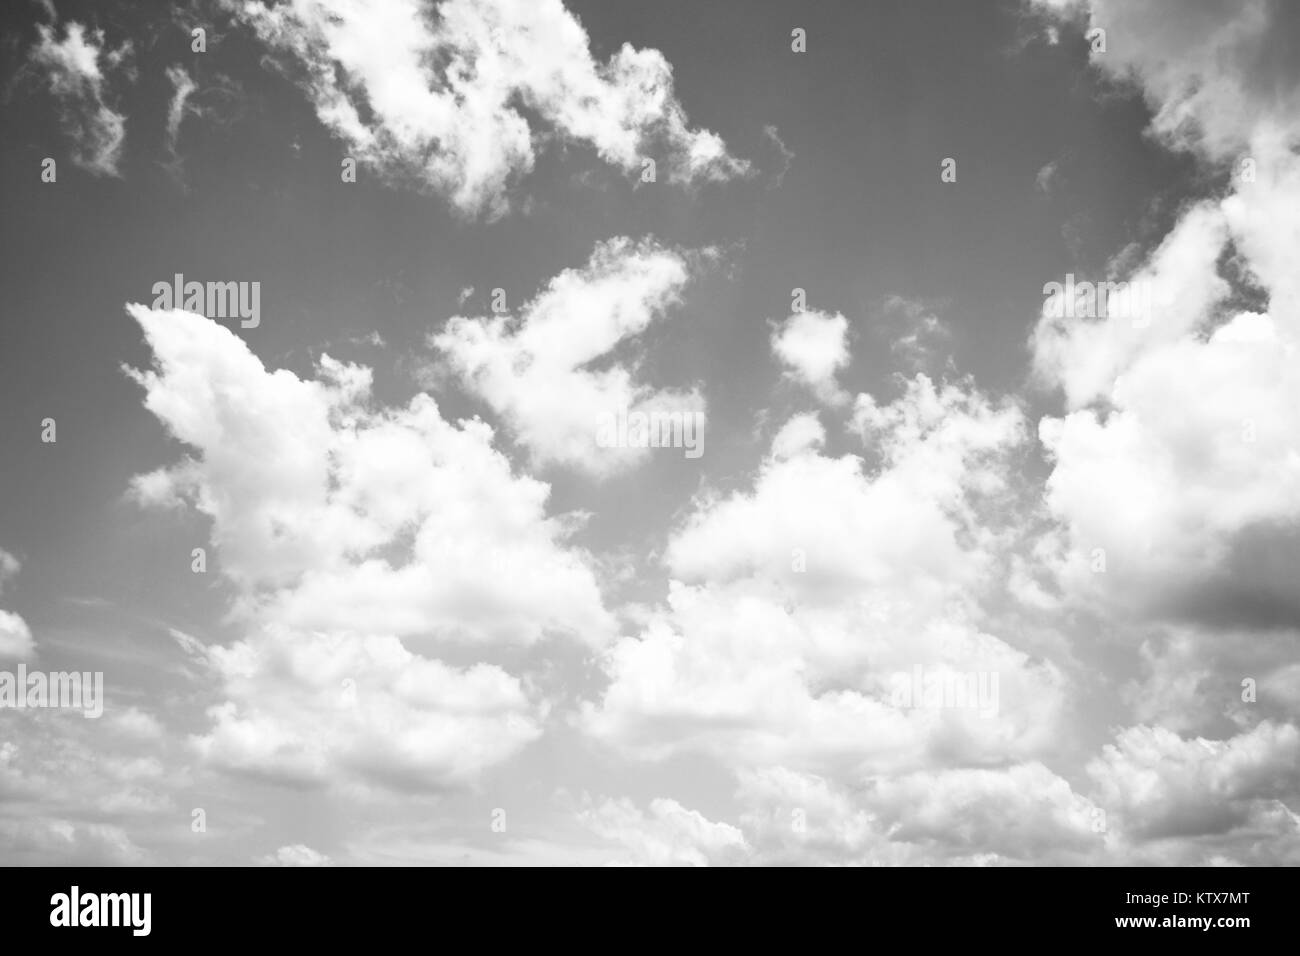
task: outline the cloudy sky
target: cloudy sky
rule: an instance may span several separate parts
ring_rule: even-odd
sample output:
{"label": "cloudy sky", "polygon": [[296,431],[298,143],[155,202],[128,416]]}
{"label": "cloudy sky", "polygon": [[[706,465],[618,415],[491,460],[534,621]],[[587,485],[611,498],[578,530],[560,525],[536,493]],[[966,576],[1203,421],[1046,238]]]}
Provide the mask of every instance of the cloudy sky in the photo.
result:
{"label": "cloudy sky", "polygon": [[[569,0],[192,0],[189,6],[17,0],[3,9],[0,261],[0,672],[103,672],[105,712],[0,708],[0,863],[213,864],[1298,864],[1300,856],[1300,6],[1277,2],[600,2]],[[597,419],[638,414],[703,422],[696,449],[597,440]],[[257,316],[157,299],[178,273],[187,281],[258,284]],[[1142,289],[1124,308],[1054,307],[1050,287],[1065,282]]]}

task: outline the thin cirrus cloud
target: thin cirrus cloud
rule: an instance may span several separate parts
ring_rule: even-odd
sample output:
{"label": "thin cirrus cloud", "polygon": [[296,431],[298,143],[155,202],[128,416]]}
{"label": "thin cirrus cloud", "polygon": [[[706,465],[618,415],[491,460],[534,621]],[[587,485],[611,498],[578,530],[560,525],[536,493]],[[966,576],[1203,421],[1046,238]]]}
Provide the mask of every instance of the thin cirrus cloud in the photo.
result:
{"label": "thin cirrus cloud", "polygon": [[178,149],[181,125],[186,114],[195,110],[189,101],[198,86],[185,68],[175,64],[167,68],[166,76],[173,89],[173,93],[168,105],[166,131],[166,145],[169,153],[175,158]]}
{"label": "thin cirrus cloud", "polygon": [[73,144],[72,160],[95,176],[118,176],[126,132],[126,117],[109,105],[108,81],[110,74],[130,57],[132,49],[129,41],[114,50],[107,46],[103,31],[90,29],[72,20],[62,30],[43,24],[37,26],[38,38],[30,53],[30,62],[44,76],[50,92],[58,102],[60,121]]}
{"label": "thin cirrus cloud", "polygon": [[940,304],[931,304],[893,295],[886,297],[882,304],[882,323],[879,330],[889,337],[891,353],[918,372],[940,367],[951,370],[951,329],[939,316]]}
{"label": "thin cirrus cloud", "polygon": [[410,182],[441,195],[464,217],[498,219],[511,209],[510,190],[534,168],[540,139],[549,135],[591,146],[604,161],[629,173],[642,171],[646,158],[666,167],[669,181],[688,184],[747,176],[750,164],[731,155],[719,135],[692,127],[674,92],[671,66],[658,51],[623,46],[604,64],[593,59],[586,30],[559,0],[446,0],[436,5],[420,0],[399,0],[376,7],[351,0],[302,0],[276,5],[227,2],[227,6],[290,70],[311,99],[319,118],[360,160],[388,178]]}

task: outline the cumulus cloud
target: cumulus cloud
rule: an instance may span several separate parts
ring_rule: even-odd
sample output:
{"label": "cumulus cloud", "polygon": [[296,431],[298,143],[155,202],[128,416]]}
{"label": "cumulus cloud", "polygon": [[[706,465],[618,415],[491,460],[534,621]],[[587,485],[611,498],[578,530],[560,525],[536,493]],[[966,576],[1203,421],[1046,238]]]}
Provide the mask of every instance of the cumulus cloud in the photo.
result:
{"label": "cumulus cloud", "polygon": [[[16,613],[0,609],[0,658],[23,659],[33,657],[35,650],[34,641],[29,627],[22,617]],[[0,548],[0,594],[9,579],[17,574],[21,566],[19,560],[6,551]]]}
{"label": "cumulus cloud", "polygon": [[836,374],[848,364],[850,358],[847,340],[848,322],[842,314],[809,310],[793,314],[773,329],[771,343],[773,351],[786,368],[786,376],[812,389],[819,399],[829,405],[845,404],[850,396],[836,382]]}
{"label": "cumulus cloud", "polygon": [[709,823],[702,815],[665,800],[652,801],[650,813],[642,813],[629,801],[607,801],[581,815],[598,834],[622,842],[633,855],[625,862],[767,865],[995,865],[1037,863],[1075,864],[1101,858],[1104,838],[1096,824],[1101,817],[1096,806],[1039,763],[1023,763],[1000,769],[947,769],[878,777],[849,783],[777,766],[741,770],[735,796],[744,809],[736,826]]}
{"label": "cumulus cloud", "polygon": [[34,641],[29,627],[21,616],[13,612],[0,610],[0,658],[12,658],[23,659],[33,657],[35,650]]}
{"label": "cumulus cloud", "polygon": [[[849,360],[847,319],[837,313],[801,312],[774,326],[768,342],[788,378],[818,398],[816,410],[761,422],[769,443],[737,469],[718,468],[643,552],[594,555],[579,544],[586,514],[555,512],[550,488],[505,455],[602,478],[629,472],[650,452],[598,446],[600,413],[703,410],[701,388],[646,382],[636,352],[646,334],[676,310],[702,256],[627,237],[609,240],[510,314],[458,315],[428,339],[444,371],[494,422],[446,417],[450,399],[381,403],[369,368],[323,356],[309,374],[268,367],[232,332],[195,314],[128,307],[151,352],[151,367],[128,371],[147,407],[185,451],[131,482],[140,505],[197,512],[210,531],[210,565],[232,598],[221,643],[170,631],[205,716],[185,739],[141,706],[114,706],[99,723],[31,710],[16,740],[0,743],[0,857],[18,862],[143,863],[175,851],[135,838],[164,814],[185,821],[188,774],[213,771],[338,795],[396,812],[334,854],[342,861],[607,862],[632,865],[1300,863],[1300,667],[1294,654],[1300,625],[1300,364],[1300,169],[1295,72],[1283,41],[1296,15],[1273,4],[1054,5],[1109,32],[1097,70],[1142,92],[1157,140],[1200,159],[1206,173],[1164,238],[1125,249],[1095,278],[1148,288],[1149,314],[1041,314],[1028,339],[1036,397],[1000,400],[953,372],[947,327],[934,305],[891,296],[875,325],[906,372],[854,397],[838,381]],[[651,153],[682,183],[744,174],[715,136],[689,128],[659,53],[624,49],[600,65],[583,29],[558,3],[395,2],[363,16],[360,2],[229,5],[308,91],[324,125],[382,175],[439,191],[465,216],[502,216],[545,142],[581,143],[631,173]],[[518,835],[480,845],[403,813],[403,796],[442,794],[530,774],[529,748],[610,750],[616,771],[639,759],[701,773],[689,788],[585,799],[552,843]],[[103,36],[43,31],[44,65],[77,78],[65,102],[102,103]],[[305,844],[260,837],[237,856],[267,865],[332,865],[335,860]],[[32,654],[31,632],[19,616],[0,610],[0,657]],[[166,136],[174,153],[194,81],[175,67]],[[926,678],[973,689],[974,699],[927,699]],[[636,600],[607,610],[608,588],[636,580]],[[0,550],[0,586],[19,568]],[[1052,403],[1036,424],[1024,409]],[[1052,163],[1038,185],[1055,189]]]}
{"label": "cumulus cloud", "polygon": [[0,820],[0,845],[5,851],[5,859],[13,866],[49,866],[53,865],[108,866],[141,865],[150,862],[147,854],[135,844],[121,827],[99,823],[77,822],[61,819],[30,819],[16,820]]}
{"label": "cumulus cloud", "polygon": [[[749,492],[703,495],[670,538],[663,558],[672,577],[666,604],[650,612],[641,635],[620,640],[605,655],[611,682],[598,703],[583,710],[588,732],[633,753],[659,758],[683,750],[709,753],[735,769],[773,764],[814,773],[883,772],[929,767],[951,759],[994,764],[1034,752],[1049,742],[1063,694],[1062,674],[982,629],[976,601],[991,570],[992,536],[979,517],[1004,488],[1006,454],[1024,440],[1023,420],[1015,406],[999,405],[954,385],[940,388],[919,375],[897,401],[882,405],[867,396],[859,397],[859,427],[879,463],[871,469],[858,455],[825,456],[819,424],[802,416],[781,429]],[[927,709],[897,697],[899,679],[910,681],[918,669],[941,675],[998,673],[1000,697],[996,713],[965,709]]]}
{"label": "cumulus cloud", "polygon": [[155,857],[131,836],[155,828],[160,816],[182,813],[174,795],[189,779],[188,763],[175,738],[163,739],[141,735],[156,718],[138,708],[117,706],[110,700],[102,720],[89,720],[52,709],[5,710],[9,739],[0,744],[0,854],[14,865],[126,865],[156,862]]}
{"label": "cumulus cloud", "polygon": [[1300,23],[1300,15],[1291,4],[1267,0],[1231,5],[1204,0],[1186,4],[1171,0],[1132,5],[1118,0],[1038,0],[1038,5],[1048,11],[1107,31],[1106,52],[1095,54],[1093,62],[1116,80],[1135,81],[1152,109],[1152,130],[1176,148],[1195,148],[1218,160],[1232,157],[1263,130],[1295,127],[1295,117],[1300,115],[1300,68],[1291,45]]}
{"label": "cumulus cloud", "polygon": [[[1038,430],[1051,464],[1044,504],[1059,526],[1035,546],[1035,555],[1068,602],[1077,602],[1139,647],[1138,672],[1123,691],[1135,720],[1087,768],[1119,840],[1147,863],[1284,862],[1296,860],[1297,673],[1292,665],[1300,612],[1294,585],[1300,562],[1300,388],[1296,362],[1300,333],[1299,237],[1292,226],[1300,207],[1300,112],[1300,71],[1285,48],[1295,34],[1295,10],[1287,4],[1122,4],[1094,2],[1049,5],[1107,31],[1107,52],[1092,61],[1106,77],[1136,85],[1152,110],[1151,132],[1168,147],[1189,152],[1213,172],[1227,174],[1221,193],[1188,205],[1167,237],[1133,269],[1130,254],[1117,257],[1111,278],[1147,283],[1151,290],[1149,316],[1042,317],[1032,337],[1035,368],[1065,396],[1065,413],[1043,419]],[[1263,306],[1240,307],[1243,290]]]}
{"label": "cumulus cloud", "polygon": [[586,807],[579,812],[579,819],[593,832],[604,839],[621,844],[628,855],[611,861],[623,865],[680,866],[707,866],[712,864],[738,862],[749,849],[740,830],[729,824],[710,821],[697,811],[689,810],[673,800],[660,798],[650,801],[647,811],[642,811],[629,800],[606,799]]}
{"label": "cumulus cloud", "polygon": [[632,856],[622,862],[650,864],[843,865],[948,865],[1065,864],[1224,865],[1256,861],[1292,866],[1300,853],[1300,822],[1284,801],[1296,788],[1296,728],[1266,722],[1226,741],[1182,738],[1170,730],[1142,726],[1126,729],[1087,766],[1089,791],[1081,792],[1037,760],[995,768],[938,768],[847,778],[773,766],[740,768],[735,798],[743,808],[737,826],[715,823],[670,801],[653,801],[650,814],[641,812],[629,801],[607,801],[580,814],[591,830],[625,844]]}
{"label": "cumulus cloud", "polygon": [[1269,834],[1281,843],[1275,849],[1293,864],[1300,858],[1300,821],[1284,802],[1300,784],[1300,733],[1294,725],[1279,725],[1265,720],[1248,731],[1225,740],[1186,739],[1167,729],[1143,725],[1127,728],[1087,768],[1098,785],[1100,800],[1123,827],[1139,838],[1211,837],[1247,829]]}
{"label": "cumulus cloud", "polygon": [[[1035,370],[1047,382],[1061,386],[1071,408],[1083,407],[1109,395],[1117,379],[1130,363],[1187,337],[1212,318],[1212,309],[1228,295],[1229,285],[1218,273],[1216,263],[1227,237],[1225,218],[1212,202],[1191,207],[1142,267],[1121,279],[1142,292],[1127,303],[1118,297],[1119,308],[1108,307],[1104,316],[1087,315],[1088,308],[1060,309],[1045,288],[1044,314],[1033,337]],[[1077,299],[1079,306],[1086,306],[1087,299]]]}
{"label": "cumulus cloud", "polygon": [[537,736],[545,705],[538,692],[494,663],[454,666],[424,655],[458,645],[486,649],[557,638],[597,647],[613,632],[587,554],[567,544],[575,522],[546,514],[547,485],[513,473],[508,461],[492,448],[493,432],[479,420],[447,423],[430,397],[418,394],[405,408],[373,408],[369,369],[321,357],[318,380],[304,380],[285,370],[268,371],[234,333],[196,314],[128,306],[153,351],[155,368],[129,374],[145,391],[145,404],[193,454],[134,483],[142,504],[188,502],[210,519],[218,567],[238,591],[233,613],[248,635],[229,647],[189,648],[220,680],[226,697],[211,708],[213,728],[194,742],[200,752],[218,765],[306,785],[328,783],[340,777],[402,788],[428,788],[471,779],[482,767],[501,760]]}
{"label": "cumulus cloud", "polygon": [[[1232,625],[1275,626],[1300,620],[1287,570],[1300,566],[1300,500],[1295,491],[1300,473],[1300,387],[1296,359],[1300,330],[1300,290],[1292,264],[1300,253],[1300,238],[1279,224],[1279,210],[1300,210],[1300,161],[1284,144],[1299,141],[1300,125],[1285,109],[1300,80],[1268,55],[1282,26],[1268,20],[1292,15],[1265,3],[1234,10],[1201,7],[1178,23],[1179,57],[1165,56],[1170,39],[1159,15],[1094,3],[1090,17],[1121,36],[1118,57],[1097,57],[1101,69],[1131,72],[1156,110],[1152,128],[1169,143],[1216,162],[1235,149],[1254,150],[1252,176],[1234,178],[1225,196],[1192,204],[1142,265],[1117,277],[1150,288],[1150,314],[1090,317],[1043,316],[1033,335],[1035,366],[1046,381],[1063,389],[1066,415],[1044,419],[1038,430],[1053,464],[1045,501],[1064,526],[1063,539],[1047,559],[1070,593],[1103,598],[1126,610]],[[1243,274],[1265,294],[1267,308],[1257,312],[1232,307],[1230,295]],[[1220,52],[1204,61],[1186,55],[1187,48]],[[1097,573],[1098,555],[1104,559],[1106,574]]]}
{"label": "cumulus cloud", "polygon": [[610,357],[617,347],[636,338],[678,301],[691,272],[688,257],[647,240],[638,243],[619,237],[599,244],[584,268],[564,270],[514,316],[454,317],[430,340],[462,382],[501,416],[538,465],[561,464],[596,477],[606,477],[636,466],[651,453],[650,447],[611,447],[599,443],[598,427],[603,417],[652,412],[704,414],[705,401],[698,391],[653,387],[634,381],[635,362]]}
{"label": "cumulus cloud", "polygon": [[798,456],[808,451],[822,446],[826,438],[826,433],[816,414],[803,413],[794,416],[779,429],[772,442],[771,451],[773,458],[782,460]]}
{"label": "cumulus cloud", "polygon": [[918,773],[881,780],[872,796],[893,840],[942,848],[944,856],[995,852],[999,858],[1043,862],[1073,853],[1086,854],[1098,845],[1093,803],[1074,792],[1068,783],[1039,763],[1025,763],[998,770],[960,768]]}
{"label": "cumulus cloud", "polygon": [[[1058,557],[1061,574],[1080,592],[1102,591],[1123,602],[1123,591],[1159,608],[1202,601],[1207,587],[1223,612],[1235,603],[1244,615],[1252,598],[1297,610],[1289,584],[1268,574],[1268,561],[1298,555],[1293,524],[1300,514],[1297,480],[1300,475],[1300,374],[1278,324],[1267,316],[1243,313],[1202,341],[1189,337],[1139,358],[1110,391],[1111,411],[1080,410],[1042,423],[1039,432],[1055,466],[1047,487],[1047,504],[1066,524],[1070,550]],[[1092,573],[1096,548],[1104,549],[1107,577]]]}
{"label": "cumulus cloud", "polygon": [[115,50],[107,47],[103,30],[91,30],[74,21],[67,24],[60,39],[56,27],[37,24],[38,39],[30,54],[31,62],[44,73],[50,91],[59,103],[60,121],[73,143],[72,159],[77,164],[96,176],[118,176],[125,135],[125,117],[107,103],[107,76],[132,52],[129,41]]}
{"label": "cumulus cloud", "polygon": [[302,0],[276,5],[231,2],[227,5],[291,70],[312,101],[319,118],[355,156],[389,179],[409,180],[445,196],[454,209],[468,217],[499,218],[509,210],[511,187],[534,168],[539,142],[550,136],[590,146],[603,160],[629,173],[641,171],[643,157],[655,159],[673,182],[692,183],[746,175],[749,165],[730,156],[720,136],[692,128],[674,92],[671,66],[657,50],[637,50],[625,44],[603,64],[593,59],[586,30],[559,0],[446,0],[436,5],[419,0],[398,0],[378,8],[352,0]]}

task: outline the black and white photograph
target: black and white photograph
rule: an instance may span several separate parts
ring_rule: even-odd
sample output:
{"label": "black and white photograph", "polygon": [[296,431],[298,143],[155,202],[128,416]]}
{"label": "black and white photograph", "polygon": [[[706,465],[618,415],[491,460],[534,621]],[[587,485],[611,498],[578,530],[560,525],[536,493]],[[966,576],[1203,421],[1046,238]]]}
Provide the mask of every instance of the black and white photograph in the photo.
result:
{"label": "black and white photograph", "polygon": [[[5,0],[0,45],[0,868],[521,867],[1276,868],[1300,861],[1300,4],[1285,0],[193,0]],[[148,925],[141,905],[112,908],[70,883],[33,920],[55,926]],[[1092,915],[1166,919],[1179,891],[1228,890],[1225,880],[1170,878]],[[1233,897],[1205,910],[1207,935],[1240,940],[1251,909]]]}

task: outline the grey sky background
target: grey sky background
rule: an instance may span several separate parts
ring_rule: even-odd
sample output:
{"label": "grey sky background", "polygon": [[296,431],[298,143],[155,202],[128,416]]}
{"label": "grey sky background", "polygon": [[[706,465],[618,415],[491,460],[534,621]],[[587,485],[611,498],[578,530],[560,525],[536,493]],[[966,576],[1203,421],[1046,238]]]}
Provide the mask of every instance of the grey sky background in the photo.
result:
{"label": "grey sky background", "polygon": [[[1297,606],[1298,305],[1297,24],[1282,4],[973,3],[398,3],[373,16],[338,0],[334,25],[314,5],[206,2],[176,8],[58,1],[7,4],[3,16],[0,409],[0,607],[10,614],[0,666],[105,672],[106,715],[0,710],[0,861],[12,863],[1294,863],[1300,855]],[[650,390],[695,391],[708,406],[703,457],[662,448],[623,468],[596,446],[556,459],[564,421],[597,412],[561,390],[613,366]],[[603,299],[589,271],[530,341],[539,293],[615,236],[630,240],[618,262],[680,261],[683,283],[647,281],[651,319],[588,364],[551,366],[543,351],[573,348],[637,310],[634,278],[619,273]],[[534,33],[501,32],[536,84],[436,131],[426,96],[445,87],[447,58],[484,56],[477,25],[523,20]],[[1115,316],[1057,326],[1043,316],[1045,282],[1148,278],[1161,295],[1150,327],[1134,334]],[[261,323],[127,313],[173,277],[261,282]],[[889,683],[915,666],[1000,675],[998,716],[896,708]],[[444,159],[461,173],[506,154],[505,110],[527,125],[535,161],[473,209],[428,171]],[[779,356],[795,287],[819,317],[844,316],[843,362],[820,377]],[[594,119],[571,83],[546,86],[579,59],[535,38],[551,27],[589,53],[598,82],[626,97]],[[481,343],[498,287],[535,364],[488,383],[466,370],[485,355],[511,369],[510,342]],[[512,573],[419,552],[422,526],[521,556]],[[624,45],[661,55],[673,82],[659,101],[612,67]],[[196,483],[173,472],[174,508],[139,500],[133,480],[196,459]],[[369,394],[352,404],[320,368],[323,355],[374,371]],[[332,75],[373,146],[352,138],[314,75]],[[123,119],[121,149],[86,158],[106,111]],[[377,441],[343,467],[355,436],[406,436],[438,464]],[[443,43],[411,78],[396,67],[413,36]],[[704,130],[726,145],[713,165],[677,167]],[[316,507],[296,454],[334,470]],[[548,553],[566,568],[531,591],[522,569]],[[386,69],[367,76],[339,65],[361,46]],[[357,710],[335,706],[348,666],[357,666]],[[425,393],[437,403],[437,427],[413,412]],[[528,511],[530,479],[550,486],[543,506]],[[356,183],[339,181],[345,156],[360,157]],[[657,158],[657,181],[639,182],[643,155]],[[190,571],[193,547],[207,548],[207,574]],[[175,75],[194,83],[177,109]],[[457,428],[477,416],[492,435]]]}

